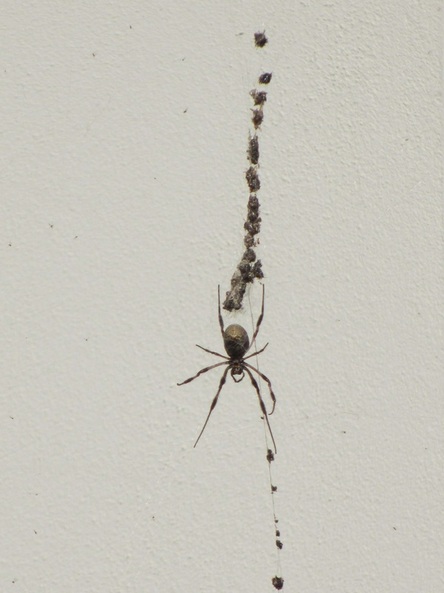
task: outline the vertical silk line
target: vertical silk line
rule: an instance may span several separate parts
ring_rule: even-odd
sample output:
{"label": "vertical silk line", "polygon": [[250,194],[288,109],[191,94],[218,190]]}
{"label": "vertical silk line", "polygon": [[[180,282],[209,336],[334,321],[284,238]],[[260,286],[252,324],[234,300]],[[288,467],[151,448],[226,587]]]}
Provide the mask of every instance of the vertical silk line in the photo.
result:
{"label": "vertical silk line", "polygon": [[[268,465],[268,471],[272,509],[272,522],[276,546],[276,574],[272,579],[273,586],[278,590],[283,589],[284,580],[280,575],[282,574],[281,561],[281,550],[283,547],[278,519],[276,514],[275,495],[278,489],[273,481],[271,464],[274,460],[274,454],[269,444],[269,438],[267,430],[266,421],[262,416],[264,433],[264,440],[267,453],[266,458]],[[253,346],[256,354],[255,358],[256,362],[256,368],[260,371],[259,357],[257,355],[258,349],[256,339]],[[250,294],[248,294],[248,298],[251,321],[251,326],[254,330],[254,321],[251,304]],[[262,394],[262,384],[260,375],[259,374],[258,379],[259,388]]]}
{"label": "vertical silk line", "polygon": [[[244,244],[245,250],[239,263],[231,279],[231,289],[227,292],[223,305],[224,309],[231,311],[240,309],[246,289],[248,283],[253,283],[255,278],[260,279],[264,277],[261,260],[257,259],[255,248],[259,244],[258,236],[261,228],[260,205],[258,194],[261,187],[258,171],[260,154],[258,133],[264,118],[264,105],[267,99],[267,92],[256,88],[250,91],[253,102],[252,117],[253,130],[249,132],[247,155],[249,166],[245,174],[249,192],[246,220],[244,224]],[[275,496],[278,487],[273,484],[271,464],[274,460],[274,454],[269,445],[266,423],[267,419],[263,416],[264,438],[267,453],[266,457],[268,464],[270,492],[272,504],[273,525],[276,548],[276,575],[270,580],[277,591],[283,589],[284,581],[281,576],[281,561],[280,552],[283,546],[280,536],[279,522],[276,515]],[[256,48],[262,48],[266,46],[268,40],[264,31],[255,33],[254,38]],[[258,85],[268,85],[272,78],[272,72],[263,72],[258,79]],[[256,340],[253,346],[256,354],[256,366],[259,371],[258,350]],[[248,296],[252,328],[254,327],[250,296]],[[261,375],[259,375],[259,389],[262,393]]]}

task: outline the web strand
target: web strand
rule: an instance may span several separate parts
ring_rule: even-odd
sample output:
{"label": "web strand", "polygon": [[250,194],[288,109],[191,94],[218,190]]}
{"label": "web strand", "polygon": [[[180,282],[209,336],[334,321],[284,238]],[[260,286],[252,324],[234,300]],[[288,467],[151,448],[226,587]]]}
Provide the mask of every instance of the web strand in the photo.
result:
{"label": "web strand", "polygon": [[[271,465],[275,458],[269,443],[269,435],[267,429],[267,425],[266,418],[262,417],[264,433],[264,441],[267,453],[266,458],[268,465],[268,473],[270,489],[272,513],[272,523],[276,546],[276,576],[271,580],[276,589],[282,589],[283,585],[281,563],[281,550],[283,546],[280,535],[279,520],[276,514],[275,495],[277,491],[277,487],[273,481]],[[256,339],[252,345],[255,354],[253,358],[255,359],[257,371],[260,371],[260,366],[258,354],[257,342]],[[248,298],[252,331],[254,331],[254,321],[251,303],[250,291],[248,294]],[[259,374],[258,383],[260,392],[262,392],[262,386],[261,377]]]}

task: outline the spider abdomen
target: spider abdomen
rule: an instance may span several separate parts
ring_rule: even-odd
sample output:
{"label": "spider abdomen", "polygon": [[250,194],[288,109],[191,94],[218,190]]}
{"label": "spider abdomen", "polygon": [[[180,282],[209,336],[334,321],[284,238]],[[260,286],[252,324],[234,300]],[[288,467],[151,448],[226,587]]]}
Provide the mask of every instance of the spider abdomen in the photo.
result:
{"label": "spider abdomen", "polygon": [[248,350],[249,346],[249,338],[245,329],[241,326],[237,324],[232,324],[227,327],[223,333],[224,345],[226,351],[229,357],[235,359],[239,359],[243,357]]}

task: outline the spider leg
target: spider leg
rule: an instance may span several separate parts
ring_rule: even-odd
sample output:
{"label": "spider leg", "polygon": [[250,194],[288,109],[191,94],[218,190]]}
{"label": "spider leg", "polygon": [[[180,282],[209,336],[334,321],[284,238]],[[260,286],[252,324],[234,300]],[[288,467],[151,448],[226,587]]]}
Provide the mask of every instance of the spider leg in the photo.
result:
{"label": "spider leg", "polygon": [[265,350],[268,345],[268,342],[263,348],[258,351],[251,354],[244,358],[243,360],[245,360],[255,356],[261,353]]}
{"label": "spider leg", "polygon": [[196,345],[196,346],[209,353],[220,357],[225,359],[226,360],[230,360],[229,357],[223,355],[219,353],[212,351],[197,344]]}
{"label": "spider leg", "polygon": [[265,287],[266,286],[262,285],[263,290],[262,299],[262,303],[261,312],[257,321],[255,330],[251,340],[250,347],[252,346],[258,334],[260,326],[262,322],[264,314],[264,305]]}
{"label": "spider leg", "polygon": [[177,383],[178,386],[188,383],[195,379],[202,374],[207,372],[212,369],[213,369],[222,365],[228,364],[228,360],[227,362],[223,362],[217,363],[208,367],[206,367],[202,369],[195,375],[180,383]]}
{"label": "spider leg", "polygon": [[267,412],[262,398],[260,392],[258,385],[249,368],[245,368],[245,370],[248,374],[255,389],[258,396],[260,407],[267,424],[274,447],[275,453],[277,453],[277,448],[268,418]]}
{"label": "spider leg", "polygon": [[220,285],[218,285],[218,313],[219,323],[221,331],[222,337],[224,340],[224,328],[223,319],[221,314],[220,297]]}
{"label": "spider leg", "polygon": [[[204,431],[209,420],[211,414],[217,404],[218,398],[223,386],[225,383],[227,374],[230,369],[229,365],[225,370],[220,380],[219,386],[216,394],[213,400],[208,414],[206,420],[200,433],[194,445],[195,448]],[[221,364],[227,364],[225,363],[218,363]]]}
{"label": "spider leg", "polygon": [[255,371],[268,385],[270,393],[271,398],[273,403],[272,406],[272,410],[269,414],[269,415],[273,414],[275,408],[276,402],[276,398],[272,388],[271,382],[267,376],[262,373],[256,368],[248,363],[244,363],[248,368]]}

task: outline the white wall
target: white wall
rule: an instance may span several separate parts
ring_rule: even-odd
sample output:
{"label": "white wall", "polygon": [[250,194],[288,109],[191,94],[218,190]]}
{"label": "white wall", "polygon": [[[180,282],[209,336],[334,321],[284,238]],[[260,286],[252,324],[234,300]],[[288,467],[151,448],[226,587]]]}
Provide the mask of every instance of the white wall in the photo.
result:
{"label": "white wall", "polygon": [[[276,559],[264,438],[256,396],[246,380],[238,385],[229,380],[198,448],[192,448],[218,384],[219,370],[180,388],[175,384],[215,360],[193,346],[197,343],[221,351],[216,311],[218,282],[225,291],[242,249],[242,226],[247,197],[244,174],[252,89],[262,69],[273,71],[261,134],[262,228],[260,253],[266,276],[266,312],[257,345],[271,342],[259,366],[272,379],[279,402],[271,420],[279,451],[272,469],[284,549],[281,554],[285,590],[326,593],[437,593],[444,590],[443,435],[441,234],[442,230],[439,67],[441,2],[434,0],[219,2],[3,2],[1,29],[1,295],[0,592],[79,593],[271,591]],[[271,43],[261,51],[254,48],[252,34],[265,28]],[[244,324],[251,334],[251,315],[225,317]],[[254,317],[261,303],[258,286],[251,294]]]}

